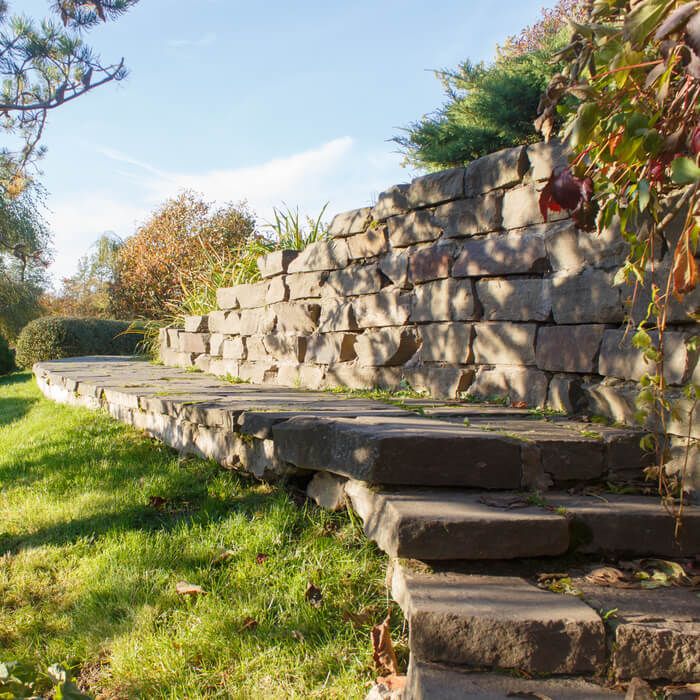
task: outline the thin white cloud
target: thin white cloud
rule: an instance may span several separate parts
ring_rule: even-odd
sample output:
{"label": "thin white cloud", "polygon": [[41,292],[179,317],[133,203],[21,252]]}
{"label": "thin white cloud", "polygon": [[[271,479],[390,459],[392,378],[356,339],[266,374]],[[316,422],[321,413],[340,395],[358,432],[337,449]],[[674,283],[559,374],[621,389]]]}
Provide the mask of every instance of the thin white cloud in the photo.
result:
{"label": "thin white cloud", "polygon": [[175,48],[196,47],[201,47],[213,44],[216,40],[216,35],[213,33],[209,33],[198,39],[170,39],[166,41],[167,45]]}
{"label": "thin white cloud", "polygon": [[122,152],[102,147],[97,150],[106,157],[123,165],[120,169],[122,186],[119,193],[83,192],[70,199],[52,203],[54,211],[48,218],[56,236],[57,259],[51,270],[59,278],[73,274],[77,260],[104,231],[112,230],[122,237],[131,236],[137,223],[143,222],[160,203],[187,188],[201,193],[206,200],[219,203],[246,200],[260,223],[273,219],[273,208],[285,204],[298,208],[302,215],[317,216],[324,204],[330,202],[325,219],[329,220],[336,213],[372,203],[379,192],[392,184],[406,180],[406,172],[399,167],[399,158],[377,153],[358,153],[353,138],[346,136],[332,140],[316,148],[256,165],[237,168],[220,168],[199,173],[167,172]]}

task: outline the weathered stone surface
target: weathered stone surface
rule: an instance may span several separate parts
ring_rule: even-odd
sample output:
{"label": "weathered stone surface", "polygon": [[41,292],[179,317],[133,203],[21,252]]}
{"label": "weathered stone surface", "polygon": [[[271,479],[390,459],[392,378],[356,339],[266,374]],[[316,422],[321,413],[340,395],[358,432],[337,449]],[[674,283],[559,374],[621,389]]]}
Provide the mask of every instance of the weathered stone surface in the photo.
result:
{"label": "weathered stone surface", "polygon": [[565,507],[567,516],[572,524],[573,544],[576,550],[582,552],[610,552],[638,556],[648,555],[669,556],[693,556],[700,552],[700,509],[690,507],[684,513],[684,525],[681,529],[678,541],[674,536],[675,523],[656,497],[606,495],[604,500],[593,497],[552,494],[551,505]]}
{"label": "weathered stone surface", "polygon": [[545,238],[545,244],[552,269],[556,271],[580,269],[588,265],[612,267],[619,266],[624,260],[630,248],[619,232],[610,227],[604,229],[600,232],[585,232],[577,230],[573,221],[568,219],[560,222],[546,224],[539,227],[542,231]]}
{"label": "weathered stone surface", "polygon": [[565,167],[568,163],[568,157],[574,153],[567,143],[562,143],[559,139],[554,139],[547,143],[542,142],[535,144],[527,145],[527,154],[530,164],[530,169],[527,174],[531,179],[537,181],[548,180],[555,169]]}
{"label": "weathered stone surface", "polygon": [[404,247],[418,243],[432,241],[440,237],[442,233],[441,227],[430,211],[426,210],[417,210],[403,216],[396,216],[389,219],[388,224],[389,237],[391,244],[394,248]]}
{"label": "weathered stone surface", "polygon": [[239,308],[239,304],[237,294],[237,287],[232,287],[228,288],[218,288],[216,294],[217,306],[221,309],[225,310]]}
{"label": "weathered stone surface", "polygon": [[292,333],[305,334],[312,333],[317,327],[321,308],[319,304],[311,303],[290,302],[275,305],[271,307],[277,318],[277,325],[276,330],[281,333],[294,334]]}
{"label": "weathered stone surface", "polygon": [[267,278],[286,273],[288,269],[289,264],[299,255],[299,251],[295,250],[277,250],[257,258],[257,265],[263,278]]}
{"label": "weathered stone surface", "polygon": [[356,357],[355,346],[356,335],[352,333],[342,333],[326,333],[309,336],[307,340],[306,361],[321,364],[329,364],[337,362],[346,362],[352,360]]}
{"label": "weathered stone surface", "polygon": [[482,502],[480,494],[463,491],[407,488],[397,492],[376,491],[357,481],[349,481],[346,489],[354,508],[363,520],[365,534],[377,543],[381,549],[392,557],[435,560],[466,560],[505,559],[561,555],[567,551],[569,542],[568,524],[565,517],[533,506],[511,510],[494,508]]}
{"label": "weathered stone surface", "polygon": [[499,230],[501,225],[502,192],[491,192],[486,194],[452,202],[440,206],[435,210],[434,218],[443,229],[445,238],[460,238]]}
{"label": "weathered stone surface", "polygon": [[422,418],[388,419],[360,418],[355,420],[341,419],[326,420],[295,417],[273,428],[273,433],[281,458],[303,468],[328,471],[360,480],[386,484],[443,485],[495,488],[518,488],[520,484],[520,460],[518,442],[503,436]]}
{"label": "weathered stone surface", "polygon": [[256,384],[275,384],[277,372],[277,367],[276,363],[269,361],[260,361],[256,362],[240,361],[238,376],[244,380]]}
{"label": "weathered stone surface", "polygon": [[529,167],[526,148],[519,146],[514,148],[506,149],[496,152],[470,162],[466,169],[465,176],[465,196],[472,197],[499,188],[510,187],[520,182],[523,176]]}
{"label": "weathered stone surface", "polygon": [[364,231],[370,221],[372,208],[366,207],[338,214],[333,219],[328,229],[329,236],[335,237],[344,237]]}
{"label": "weathered stone surface", "polygon": [[403,288],[408,287],[408,252],[401,250],[393,250],[379,259],[379,266],[380,270],[396,287]]}
{"label": "weathered stone surface", "polygon": [[184,332],[181,337],[181,347],[183,352],[198,353],[205,353],[209,351],[209,333],[192,333]]}
{"label": "weathered stone surface", "polygon": [[403,368],[403,378],[414,390],[425,393],[429,396],[435,398],[455,399],[470,386],[473,376],[473,370],[448,367],[426,367]]}
{"label": "weathered stone surface", "polygon": [[225,338],[224,334],[218,333],[214,333],[210,335],[210,355],[217,357],[222,356],[223,345]]}
{"label": "weathered stone surface", "polygon": [[321,241],[311,244],[300,253],[298,257],[289,264],[288,269],[289,274],[294,273],[316,271],[343,269],[347,264],[349,259],[347,245],[343,239],[333,239],[328,241]]}
{"label": "weathered stone surface", "polygon": [[624,311],[619,288],[613,285],[614,273],[600,269],[587,268],[575,274],[566,272],[558,273],[552,277],[552,309],[556,324],[616,323],[624,321]]}
{"label": "weathered stone surface", "polygon": [[376,221],[382,221],[392,216],[399,215],[406,212],[410,207],[406,195],[409,185],[405,184],[399,184],[391,187],[379,194],[377,203],[372,210],[372,218]]}
{"label": "weathered stone surface", "polygon": [[216,428],[211,428],[199,425],[193,432],[193,440],[194,444],[204,458],[213,460],[226,467],[230,468],[238,464],[239,460],[238,454],[240,447],[240,441],[235,434],[227,430]]}
{"label": "weathered stone surface", "polygon": [[536,364],[541,369],[558,372],[571,372],[588,373],[597,371],[598,355],[605,330],[605,325],[577,325],[575,326],[546,326],[540,327],[537,337]]}
{"label": "weathered stone surface", "polygon": [[480,309],[474,293],[472,280],[466,279],[462,280],[448,279],[423,284],[415,286],[413,305],[410,316],[411,322],[428,322],[454,320],[472,320],[478,318],[480,314]]}
{"label": "weathered stone surface", "polygon": [[211,363],[211,359],[210,355],[206,354],[201,354],[195,358],[194,363],[195,368],[202,372],[207,373],[209,372]]}
{"label": "weathered stone surface", "polygon": [[279,333],[273,333],[263,337],[263,343],[267,354],[276,360],[287,362],[300,363],[304,362],[306,349],[306,338],[302,336],[292,335],[286,335]]}
{"label": "weathered stone surface", "polygon": [[278,459],[275,452],[274,442],[270,440],[259,440],[255,439],[249,442],[241,442],[240,453],[240,460],[245,469],[258,478],[273,482],[283,477],[291,475],[298,471]]}
{"label": "weathered stone surface", "polygon": [[433,664],[416,658],[412,656],[410,660],[404,698],[412,700],[465,700],[465,698],[477,698],[481,700],[504,700],[510,697],[532,697],[549,698],[553,700],[607,700],[621,697],[617,691],[605,689],[595,684],[581,679],[557,678],[531,680],[515,675],[500,674],[493,672],[476,673],[472,667],[461,668],[450,665]]}
{"label": "weathered stone surface", "polygon": [[464,185],[465,167],[457,167],[418,177],[412,181],[407,191],[407,199],[411,207],[419,207],[443,202],[460,198],[464,196]]}
{"label": "weathered stone surface", "polygon": [[385,226],[367,229],[364,233],[360,233],[350,236],[347,240],[351,260],[367,258],[372,258],[388,252],[389,248],[387,230]]}
{"label": "weathered stone surface", "polygon": [[282,276],[277,276],[270,280],[265,299],[265,304],[272,304],[285,301],[288,299],[289,291]]}
{"label": "weathered stone surface", "polygon": [[550,280],[546,279],[513,279],[493,278],[476,281],[476,291],[482,310],[482,316],[483,320],[540,321],[547,320],[551,312]]}
{"label": "weathered stone surface", "polygon": [[566,374],[555,374],[552,378],[549,384],[549,389],[547,397],[547,406],[558,411],[564,411],[568,413],[574,413],[580,410],[584,404],[585,400],[581,387],[581,381],[578,377]]}
{"label": "weathered stone surface", "polygon": [[344,386],[353,389],[370,389],[374,388],[395,389],[400,386],[401,378],[400,368],[394,367],[367,367],[354,363],[340,363],[329,366],[326,373],[325,385],[329,387]]}
{"label": "weathered stone surface", "polygon": [[176,352],[180,351],[180,335],[185,333],[182,329],[167,328],[167,333],[169,341],[169,347]]}
{"label": "weathered stone surface", "polygon": [[467,364],[472,361],[471,342],[473,325],[469,323],[436,323],[421,326],[420,330],[422,338],[421,357],[424,362],[445,362],[453,364]]}
{"label": "weathered stone surface", "polygon": [[475,333],[475,338],[472,344],[476,364],[530,365],[535,364],[535,336],[538,327],[534,324],[520,324],[504,322],[497,323],[478,323],[474,325]]}
{"label": "weathered stone surface", "polygon": [[349,267],[343,270],[335,271],[330,273],[326,282],[322,289],[322,296],[333,296],[344,297],[375,293],[380,291],[382,287],[382,282],[378,266],[374,264],[357,267]]}
{"label": "weathered stone surface", "polygon": [[234,288],[236,298],[238,302],[237,308],[245,309],[258,308],[264,306],[267,302],[266,300],[270,283],[268,280],[255,283],[238,285]]}
{"label": "weathered stone surface", "polygon": [[185,316],[185,320],[184,324],[186,333],[204,333],[208,332],[208,320],[207,316],[198,315],[194,316]]}
{"label": "weathered stone surface", "polygon": [[247,356],[246,351],[246,344],[243,338],[238,337],[223,341],[222,352],[223,359],[245,360]]}
{"label": "weathered stone surface", "polygon": [[354,314],[351,300],[335,299],[331,300],[325,300],[321,305],[318,330],[320,333],[324,333],[340,331],[355,331],[359,329]]}
{"label": "weathered stone surface", "polygon": [[409,280],[414,283],[417,283],[449,277],[454,254],[453,250],[446,246],[429,246],[431,247],[421,248],[410,254],[409,261]]}
{"label": "weathered stone surface", "polygon": [[410,297],[397,291],[384,291],[379,293],[355,298],[352,303],[355,317],[360,328],[372,328],[406,324],[410,311]]}
{"label": "weathered stone surface", "polygon": [[541,273],[547,269],[547,258],[543,236],[535,230],[529,229],[521,233],[509,233],[464,241],[452,271],[455,277],[478,276],[493,276],[534,273]]}
{"label": "weathered stone surface", "polygon": [[280,364],[278,368],[277,383],[282,386],[295,387],[302,387],[308,389],[318,389],[323,386],[324,378],[324,372],[323,368],[310,365],[298,365]]}
{"label": "weathered stone surface", "polygon": [[[235,311],[230,311],[228,312],[222,312],[224,315],[215,331],[229,335],[234,335],[241,332],[241,312]],[[249,318],[253,318],[258,315],[249,313],[251,312],[246,312]],[[210,315],[210,329],[212,326],[212,314],[216,312],[212,312]]]}
{"label": "weathered stone surface", "polygon": [[490,368],[478,367],[474,380],[467,390],[468,394],[481,399],[500,399],[507,398],[514,403],[524,402],[529,406],[544,406],[546,398],[549,380],[546,374],[532,368],[505,366]]}
{"label": "weathered stone surface", "polygon": [[285,281],[289,289],[290,300],[304,299],[309,298],[317,298],[321,297],[323,284],[324,285],[329,273],[326,271],[318,272],[302,273],[286,276]]}
{"label": "weathered stone surface", "polygon": [[[656,374],[655,366],[645,362],[642,353],[633,346],[634,331],[626,333],[624,329],[605,331],[600,351],[599,370],[600,374],[625,379],[639,380],[644,374]],[[686,338],[684,334],[666,330],[664,334],[664,378],[670,384],[682,385],[686,382],[697,361],[697,351],[690,352],[685,342]],[[653,344],[658,344],[658,335],[651,332]]]}
{"label": "weathered stone surface", "polygon": [[[502,211],[502,225],[506,230],[521,228],[544,223],[539,207],[539,191],[534,185],[526,185],[507,190],[504,196]],[[568,217],[569,213],[565,210],[559,212],[549,212],[549,221],[557,221]]]}
{"label": "weathered stone surface", "polygon": [[605,610],[616,610],[614,627],[612,631],[612,670],[616,679],[624,681],[636,677],[654,680],[671,680],[675,683],[700,681],[700,610],[693,591],[679,588],[659,590],[617,589],[591,585],[583,579],[576,579],[576,584],[581,586],[590,605]]}
{"label": "weathered stone surface", "polygon": [[415,354],[419,345],[419,339],[415,330],[408,328],[387,327],[382,329],[366,331],[357,337],[355,348],[360,364],[367,366],[400,365],[404,364]]}
{"label": "weathered stone surface", "polygon": [[[234,316],[227,317],[227,324],[230,322],[233,328],[238,328],[238,332],[242,335],[267,334],[272,332],[275,328],[277,320],[275,309],[282,308],[286,309],[286,304],[283,303],[263,309],[247,309],[240,312],[240,316],[237,323]],[[286,332],[286,328],[282,327],[280,332]],[[298,304],[296,306],[303,306]]]}
{"label": "weathered stone surface", "polygon": [[432,575],[411,573],[403,567],[395,566],[391,592],[409,619],[409,642],[412,655],[422,659],[453,664],[519,669],[534,673],[576,674],[600,670],[605,658],[605,633],[603,624],[597,614],[577,598],[559,595],[542,590],[517,577],[473,576],[452,574]]}
{"label": "weathered stone surface", "polygon": [[209,312],[208,317],[208,324],[209,332],[214,333],[222,333],[223,331],[222,326],[226,318],[227,312],[222,310],[217,310]]}
{"label": "weathered stone surface", "polygon": [[168,337],[167,328],[161,327],[158,331],[158,345],[168,347]]}
{"label": "weathered stone surface", "polygon": [[332,511],[338,511],[345,508],[345,486],[347,479],[325,472],[317,472],[309,483],[306,490],[307,496],[322,508]]}

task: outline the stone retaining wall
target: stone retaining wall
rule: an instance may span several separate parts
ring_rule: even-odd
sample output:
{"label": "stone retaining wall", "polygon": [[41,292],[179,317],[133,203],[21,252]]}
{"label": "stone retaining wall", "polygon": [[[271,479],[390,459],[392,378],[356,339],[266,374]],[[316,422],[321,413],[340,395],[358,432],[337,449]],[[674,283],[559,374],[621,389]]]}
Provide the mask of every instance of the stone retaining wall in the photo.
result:
{"label": "stone retaining wall", "polygon": [[[330,225],[330,240],[313,244],[303,251],[277,251],[258,260],[263,281],[218,290],[218,311],[187,318],[184,329],[170,329],[161,333],[161,358],[166,365],[193,367],[218,375],[230,374],[253,382],[314,389],[327,386],[411,388],[439,397],[507,398],[512,402],[575,411],[586,410],[626,422],[633,419],[638,380],[647,368],[623,334],[626,313],[640,314],[649,295],[642,289],[631,310],[632,288],[613,286],[613,276],[628,250],[615,225],[597,235],[577,231],[564,211],[544,223],[538,205],[538,191],[556,165],[566,161],[562,146],[540,144],[501,151],[461,167],[427,175],[381,193],[375,206],[338,214]],[[690,378],[700,383],[700,365],[683,340],[699,329],[677,303],[669,315],[667,382],[677,388]],[[658,266],[667,269],[678,230],[668,230],[657,241]],[[671,420],[671,433],[688,434],[682,420]],[[700,292],[686,299],[685,308],[700,309]],[[690,433],[700,438],[700,425],[695,421]]]}

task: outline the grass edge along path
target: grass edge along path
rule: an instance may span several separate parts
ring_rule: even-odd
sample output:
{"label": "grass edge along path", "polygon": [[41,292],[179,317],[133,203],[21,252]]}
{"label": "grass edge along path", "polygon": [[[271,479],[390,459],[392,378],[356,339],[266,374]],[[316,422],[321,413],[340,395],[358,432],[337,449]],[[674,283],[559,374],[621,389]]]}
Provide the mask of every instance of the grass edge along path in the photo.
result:
{"label": "grass edge along path", "polygon": [[[0,379],[0,662],[19,661],[44,669],[55,662],[71,667],[82,689],[98,698],[363,698],[374,675],[370,637],[371,626],[382,621],[390,604],[384,581],[387,560],[347,513],[331,514],[294,496],[292,492],[253,481],[201,459],[184,456],[101,413],[56,404],[42,397],[30,374],[24,372]],[[406,632],[398,608],[394,608],[392,635],[401,658],[407,659]],[[182,596],[175,589],[180,580],[201,587],[206,593]],[[305,595],[310,582],[320,590],[320,595]],[[47,678],[37,689],[40,694],[50,687]]]}

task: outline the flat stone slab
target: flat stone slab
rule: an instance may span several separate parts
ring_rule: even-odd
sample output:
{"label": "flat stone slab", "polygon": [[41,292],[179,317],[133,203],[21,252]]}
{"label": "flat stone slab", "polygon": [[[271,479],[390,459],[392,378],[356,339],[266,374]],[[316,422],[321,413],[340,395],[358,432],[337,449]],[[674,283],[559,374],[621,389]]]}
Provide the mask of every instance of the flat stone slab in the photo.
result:
{"label": "flat stone slab", "polygon": [[392,577],[392,594],[409,620],[409,642],[412,655],[427,661],[476,667],[491,667],[519,669],[532,673],[567,674],[594,673],[602,669],[605,662],[606,645],[604,625],[597,613],[577,598],[544,591],[517,577],[477,576],[458,574],[417,574],[397,564]]}
{"label": "flat stone slab", "polygon": [[676,683],[700,681],[700,601],[695,590],[683,587],[648,589],[624,589],[595,585],[582,578],[572,578],[572,584],[584,592],[583,598],[592,608],[610,613],[606,621],[612,652],[612,670],[616,679],[624,681],[637,677],[652,680],[665,680]]}
{"label": "flat stone slab", "polygon": [[493,559],[504,559],[561,555],[567,551],[569,543],[568,523],[565,517],[535,506],[509,510],[491,507],[482,502],[482,494],[451,489],[404,489],[397,491],[375,490],[360,482],[352,481],[346,484],[346,493],[350,496],[354,508],[363,520],[365,534],[391,556],[424,560]]}
{"label": "flat stone slab", "polygon": [[532,680],[496,673],[474,672],[464,668],[458,668],[422,661],[412,657],[410,662],[404,694],[404,700],[463,700],[463,698],[479,698],[483,700],[504,700],[515,697],[549,698],[551,700],[597,700],[603,698],[623,698],[622,694],[612,690],[605,689],[591,682],[580,679],[546,679]]}
{"label": "flat stone slab", "polygon": [[552,506],[564,508],[572,529],[572,546],[579,552],[611,552],[636,556],[650,555],[671,556],[692,556],[700,554],[700,508],[688,505],[684,511],[684,524],[677,540],[674,535],[675,523],[656,497],[603,494],[599,496],[570,496],[552,492],[545,497]]}
{"label": "flat stone slab", "polygon": [[296,417],[273,427],[273,434],[279,458],[304,469],[325,470],[362,481],[385,484],[476,487],[483,488],[518,488],[521,482],[521,460],[519,443],[511,438],[421,418],[385,418],[332,419]]}

